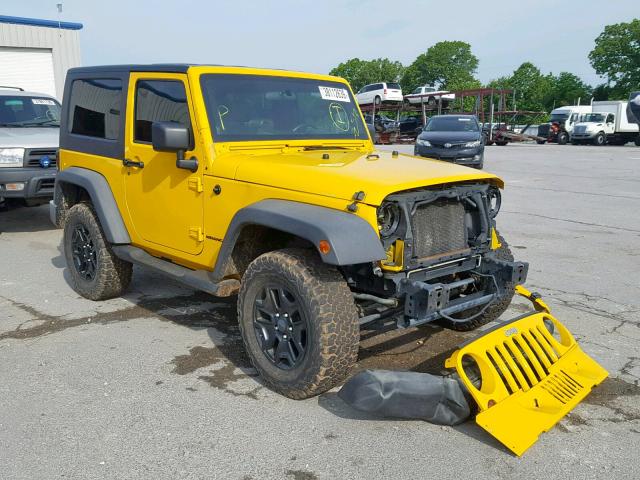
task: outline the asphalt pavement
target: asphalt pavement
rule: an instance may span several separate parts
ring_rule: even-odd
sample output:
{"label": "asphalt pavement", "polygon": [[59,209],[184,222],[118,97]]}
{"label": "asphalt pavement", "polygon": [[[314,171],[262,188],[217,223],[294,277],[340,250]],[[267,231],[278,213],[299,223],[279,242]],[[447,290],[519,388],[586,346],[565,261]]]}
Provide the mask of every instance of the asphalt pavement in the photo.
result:
{"label": "asphalt pavement", "polygon": [[[458,427],[442,427],[419,421],[384,420],[353,411],[332,392],[304,401],[287,400],[263,387],[243,352],[236,321],[235,298],[217,299],[136,267],[129,292],[123,298],[97,303],[79,297],[70,287],[60,244],[62,232],[49,224],[47,207],[0,210],[0,479],[295,479],[531,478],[640,479],[637,457],[640,442],[640,147],[615,147],[512,145],[486,148],[485,169],[503,177],[506,184],[498,226],[518,259],[530,262],[528,287],[542,294],[556,316],[572,331],[584,349],[607,369],[611,377],[519,459],[470,421]],[[455,345],[473,335],[427,327],[375,336],[364,333],[358,368],[386,368],[436,372]],[[502,318],[520,315],[525,305],[518,300]],[[382,147],[411,152],[411,146]]]}

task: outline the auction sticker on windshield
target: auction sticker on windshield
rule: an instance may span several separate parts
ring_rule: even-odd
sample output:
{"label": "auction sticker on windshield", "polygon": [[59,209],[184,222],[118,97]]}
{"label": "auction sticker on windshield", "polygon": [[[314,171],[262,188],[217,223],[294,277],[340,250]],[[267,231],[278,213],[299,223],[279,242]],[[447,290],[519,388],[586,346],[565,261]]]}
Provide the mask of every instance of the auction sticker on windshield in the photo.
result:
{"label": "auction sticker on windshield", "polygon": [[53,100],[45,99],[39,99],[33,98],[32,101],[33,104],[40,105],[55,105],[55,103]]}
{"label": "auction sticker on windshield", "polygon": [[333,101],[347,102],[350,103],[350,99],[348,93],[346,89],[331,87],[322,86],[318,86],[320,93],[322,99]]}

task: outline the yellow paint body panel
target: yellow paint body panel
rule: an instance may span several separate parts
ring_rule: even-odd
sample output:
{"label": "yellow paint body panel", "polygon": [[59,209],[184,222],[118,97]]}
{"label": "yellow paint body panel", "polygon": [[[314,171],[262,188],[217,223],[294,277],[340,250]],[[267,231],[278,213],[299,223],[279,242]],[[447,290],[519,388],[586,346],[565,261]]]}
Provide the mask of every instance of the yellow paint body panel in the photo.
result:
{"label": "yellow paint body panel", "polygon": [[[589,394],[592,388],[602,382],[609,375],[600,365],[582,351],[569,331],[548,312],[539,311],[499,327],[455,351],[446,362],[447,367],[456,369],[462,380],[479,407],[476,423],[519,456],[536,442],[540,434],[551,428]],[[468,374],[467,357],[474,359],[480,371],[481,384],[478,389]],[[551,334],[545,325],[545,321],[552,323],[560,338]]]}
{"label": "yellow paint body panel", "polygon": [[[364,191],[365,195],[354,215],[360,216],[378,232],[376,209],[388,194],[409,189],[467,181],[487,182],[503,187],[503,181],[492,174],[449,163],[407,155],[394,156],[389,152],[376,152],[371,140],[297,140],[216,142],[212,134],[200,82],[203,74],[236,74],[291,77],[343,83],[350,90],[348,83],[343,79],[331,76],[278,70],[216,66],[192,66],[185,73],[131,72],[129,81],[127,107],[125,114],[125,158],[145,163],[144,169],[125,168],[120,160],[64,150],[60,150],[60,169],[76,166],[91,169],[103,175],[111,186],[117,205],[133,244],[152,254],[191,268],[212,270],[232,217],[242,208],[265,199],[289,200],[346,211],[355,192]],[[133,136],[135,83],[142,79],[175,80],[184,82],[195,145],[185,156],[198,158],[199,168],[195,173],[175,167],[175,154],[154,151],[150,144],[135,143]],[[348,150],[305,151],[303,147],[311,143],[315,145],[329,144],[343,146]],[[216,196],[211,192],[217,184],[223,192]]]}

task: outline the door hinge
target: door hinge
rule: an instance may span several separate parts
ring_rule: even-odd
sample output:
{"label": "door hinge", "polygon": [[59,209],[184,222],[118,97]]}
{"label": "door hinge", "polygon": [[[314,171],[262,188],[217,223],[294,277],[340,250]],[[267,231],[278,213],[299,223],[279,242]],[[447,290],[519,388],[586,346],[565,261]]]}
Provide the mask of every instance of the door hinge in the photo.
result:
{"label": "door hinge", "polygon": [[201,179],[198,177],[193,177],[188,179],[188,185],[189,189],[193,190],[199,193],[203,192],[203,185]]}
{"label": "door hinge", "polygon": [[189,227],[189,236],[194,239],[198,242],[203,242],[204,240],[204,235],[203,231],[201,227]]}

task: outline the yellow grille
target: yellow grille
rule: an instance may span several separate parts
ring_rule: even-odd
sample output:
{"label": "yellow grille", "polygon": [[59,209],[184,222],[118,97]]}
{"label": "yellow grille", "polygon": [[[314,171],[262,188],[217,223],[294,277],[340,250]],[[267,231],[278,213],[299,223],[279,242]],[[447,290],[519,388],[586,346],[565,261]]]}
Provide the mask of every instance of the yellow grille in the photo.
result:
{"label": "yellow grille", "polygon": [[[477,403],[480,411],[475,421],[519,456],[533,444],[541,433],[548,430],[581,401],[594,386],[602,382],[607,376],[607,372],[582,351],[571,334],[560,322],[547,312],[541,311],[502,325],[458,349],[446,362],[447,367],[456,368],[462,380]],[[552,326],[557,335],[551,334],[546,325]],[[472,380],[479,372],[480,382]],[[475,364],[476,374],[470,374]]]}

